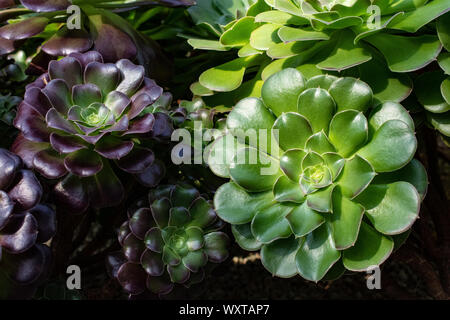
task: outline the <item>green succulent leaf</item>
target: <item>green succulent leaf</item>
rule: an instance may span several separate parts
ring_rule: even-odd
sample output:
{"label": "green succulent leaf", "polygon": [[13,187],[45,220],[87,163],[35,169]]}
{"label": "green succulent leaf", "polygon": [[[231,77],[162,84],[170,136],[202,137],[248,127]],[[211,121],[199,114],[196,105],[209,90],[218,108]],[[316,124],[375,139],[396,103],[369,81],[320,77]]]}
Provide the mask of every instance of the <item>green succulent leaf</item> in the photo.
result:
{"label": "green succulent leaf", "polygon": [[275,276],[283,278],[289,278],[294,276],[298,273],[296,263],[296,254],[301,245],[303,238],[299,238],[291,237],[286,239],[279,239],[269,244],[262,245],[261,254],[261,261],[265,268]]}
{"label": "green succulent leaf", "polygon": [[302,74],[295,69],[287,68],[278,73],[275,74],[266,80],[262,88],[262,97],[267,107],[271,109],[276,116],[280,115],[284,112],[297,112],[297,103],[299,95],[305,88],[305,80]]}
{"label": "green succulent leaf", "polygon": [[442,48],[438,38],[436,36],[428,35],[424,35],[413,37],[409,37],[391,34],[375,34],[364,39],[381,51],[388,63],[390,70],[394,72],[411,72],[422,68],[436,59]]}
{"label": "green succulent leaf", "polygon": [[337,183],[339,185],[343,195],[351,199],[355,197],[363,191],[364,191],[374,178],[376,174],[371,164],[364,159],[357,155],[351,159],[346,161],[340,177]]}
{"label": "green succulent leaf", "polygon": [[297,237],[302,237],[307,235],[320,226],[325,222],[325,220],[322,215],[317,212],[313,210],[304,202],[299,206],[295,207],[286,217],[289,222],[293,233]]}
{"label": "green succulent leaf", "polygon": [[299,149],[303,149],[312,132],[311,126],[308,120],[303,116],[297,113],[289,112],[287,113],[283,113],[275,122],[273,128],[274,132],[278,132],[277,141],[282,150]]}
{"label": "green succulent leaf", "polygon": [[283,238],[287,238],[291,233],[290,225],[286,217],[292,210],[291,206],[280,204],[275,204],[271,206],[263,209],[262,209],[256,213],[251,225],[252,232],[257,240],[263,243],[269,243],[277,239]]}
{"label": "green succulent leaf", "polygon": [[[252,193],[247,192],[236,184],[232,182],[225,184],[218,189],[214,198],[214,206],[220,218],[229,223],[234,224],[242,224],[251,222],[256,212],[257,212],[271,205],[274,200],[272,192]],[[229,200],[233,198],[233,202]]]}
{"label": "green succulent leaf", "polygon": [[366,214],[371,222],[375,229],[384,234],[392,235],[402,233],[409,229],[418,217],[421,199],[419,194],[411,183],[401,181],[390,184],[374,184],[370,186],[355,200],[363,205],[366,210]]}
{"label": "green succulent leaf", "polygon": [[360,204],[354,202],[348,198],[341,192],[339,188],[336,188],[333,193],[333,214],[327,216],[327,221],[331,227],[335,248],[339,250],[346,249],[354,245],[357,239],[361,222],[363,217],[364,209]]}
{"label": "green succulent leaf", "polygon": [[294,182],[285,176],[280,176],[275,184],[273,188],[273,192],[276,202],[291,202],[300,203],[304,202],[306,198],[299,184],[299,183]]}
{"label": "green succulent leaf", "polygon": [[279,161],[276,159],[254,148],[249,147],[238,150],[230,166],[230,175],[233,180],[242,187],[247,190],[255,192],[259,192],[271,190],[273,185],[281,174],[279,167]]}
{"label": "green succulent leaf", "polygon": [[307,203],[309,207],[316,211],[322,212],[325,213],[330,213],[333,211],[332,204],[332,194],[335,187],[335,185],[331,185],[326,188],[308,195],[307,199]]}
{"label": "green succulent leaf", "polygon": [[306,279],[317,282],[322,279],[334,264],[339,260],[341,254],[334,246],[332,236],[325,224],[324,224],[307,235],[306,238],[296,256],[296,262],[299,274]]}
{"label": "green succulent leaf", "polygon": [[[334,101],[330,94],[325,90],[321,88],[315,88],[311,88],[304,91],[298,98],[298,112],[309,120],[309,121],[314,133],[324,130],[325,133],[327,133],[329,128],[329,124],[335,112],[336,106]],[[321,83],[314,83],[319,85],[319,87]]]}
{"label": "green succulent leaf", "polygon": [[262,245],[262,243],[257,240],[254,236],[251,231],[251,225],[252,224],[248,223],[247,224],[235,225],[232,226],[232,232],[238,245],[245,250],[252,251],[256,251],[260,249]]}
{"label": "green succulent leaf", "polygon": [[351,156],[361,146],[365,143],[368,137],[368,125],[367,120],[364,115],[360,112],[352,110],[348,110],[337,113],[330,123],[330,129],[329,136],[331,141],[336,148],[339,154],[345,157]]}
{"label": "green succulent leaf", "polygon": [[294,182],[298,182],[302,171],[301,165],[303,160],[306,155],[306,152],[300,149],[294,149],[286,151],[280,159],[280,167],[284,174],[290,179]]}
{"label": "green succulent leaf", "polygon": [[375,133],[372,140],[364,147],[358,151],[358,155],[367,160],[377,172],[389,172],[399,169],[408,163],[412,159],[417,147],[417,141],[411,128],[404,122],[400,120],[391,120],[384,123]]}
{"label": "green succulent leaf", "polygon": [[337,106],[337,112],[350,109],[364,112],[371,106],[373,98],[373,94],[371,88],[367,84],[360,80],[354,78],[348,77],[337,79],[331,86],[329,92],[335,101]]}
{"label": "green succulent leaf", "polygon": [[386,260],[393,251],[394,243],[390,237],[381,234],[364,222],[362,222],[360,230],[356,244],[343,252],[343,263],[346,268],[353,271],[366,271],[371,267],[378,266]]}

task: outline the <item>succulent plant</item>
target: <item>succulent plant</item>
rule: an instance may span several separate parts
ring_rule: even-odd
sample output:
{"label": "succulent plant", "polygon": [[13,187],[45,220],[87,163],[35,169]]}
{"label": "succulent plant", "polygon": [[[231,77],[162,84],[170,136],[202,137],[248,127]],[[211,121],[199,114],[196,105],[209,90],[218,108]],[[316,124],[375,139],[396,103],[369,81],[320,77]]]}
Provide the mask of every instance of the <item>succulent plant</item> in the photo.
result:
{"label": "succulent plant", "polygon": [[168,97],[155,82],[144,75],[144,69],[123,58],[115,64],[104,63],[101,54],[93,50],[83,54],[75,53],[58,61],[49,62],[49,71],[27,87],[24,100],[19,106],[14,124],[21,132],[11,149],[23,158],[28,167],[32,168],[46,178],[60,180],[55,187],[56,199],[70,209],[83,212],[90,205],[96,208],[114,206],[123,199],[123,188],[111,165],[114,161],[119,168],[130,174],[134,175],[145,185],[153,186],[159,181],[162,170],[160,163],[156,163],[153,151],[147,147],[146,143],[164,141],[170,138],[172,130],[172,123],[168,115],[153,106]]}
{"label": "succulent plant", "polygon": [[[361,271],[382,264],[394,249],[394,239],[408,231],[418,216],[420,205],[427,188],[427,175],[422,165],[413,158],[417,145],[412,118],[399,103],[386,102],[373,107],[373,96],[371,88],[365,82],[349,77],[338,78],[330,75],[319,75],[307,81],[297,69],[287,68],[269,77],[262,87],[262,98],[247,98],[239,102],[227,117],[227,134],[216,140],[209,151],[208,164],[215,174],[232,180],[217,190],[214,201],[218,216],[231,225],[237,243],[246,250],[260,251],[264,267],[278,277],[291,277],[298,274],[309,280],[316,281],[341,274],[346,270]],[[274,140],[266,140],[272,133]]]}
{"label": "succulent plant", "polygon": [[[13,52],[21,40],[28,39],[36,36],[45,38],[41,51],[52,56],[66,56],[75,52],[85,52],[92,49],[101,52],[106,62],[115,62],[121,59],[137,59],[140,64],[145,66],[151,76],[160,80],[167,80],[170,69],[168,61],[157,43],[133,29],[131,25],[117,13],[126,10],[131,10],[146,6],[157,6],[161,5],[172,7],[192,5],[192,0],[127,1],[53,0],[21,0],[19,5],[16,1],[8,1],[0,3],[0,23],[9,21],[8,24],[0,28],[0,55],[7,54]],[[71,10],[72,5],[76,5],[80,11]]]}
{"label": "succulent plant", "polygon": [[396,1],[337,1],[265,0],[251,1],[235,0],[226,2],[228,8],[239,8],[238,14],[225,16],[225,20],[217,19],[217,8],[222,7],[219,0],[214,1],[199,1],[197,5],[189,9],[194,20],[201,25],[210,25],[212,30],[207,37],[199,37],[195,35],[187,41],[196,49],[238,52],[235,56],[224,63],[205,71],[199,78],[199,83],[192,87],[194,94],[205,97],[208,104],[231,106],[244,97],[260,97],[262,83],[271,75],[282,69],[290,67],[299,69],[307,78],[322,74],[344,71],[369,83],[373,89],[375,99],[380,102],[391,101],[400,102],[408,96],[413,88],[408,73],[422,68],[435,60],[442,48],[432,22],[450,9],[447,0],[421,1],[400,0]]}
{"label": "succulent plant", "polygon": [[228,256],[227,246],[229,239],[225,233],[218,231],[223,227],[223,223],[218,219],[211,203],[202,196],[197,189],[185,184],[161,186],[150,191],[148,199],[141,201],[133,208],[129,209],[129,219],[121,227],[119,233],[119,241],[123,249],[121,254],[108,257],[109,270],[113,277],[117,279],[125,291],[133,295],[140,294],[148,290],[156,294],[162,295],[170,293],[176,284],[182,284],[188,286],[202,281],[204,275],[203,268],[208,262],[219,263],[224,261]]}
{"label": "succulent plant", "polygon": [[51,208],[41,203],[43,191],[40,183],[31,171],[23,169],[22,160],[16,155],[4,149],[0,149],[0,288],[0,299],[11,299],[30,298],[34,293],[37,285],[44,280],[50,267],[51,253],[49,248],[43,244],[52,238],[56,230],[55,213]]}
{"label": "succulent plant", "polygon": [[446,137],[447,143],[449,145],[450,129],[450,41],[450,12],[439,18],[436,24],[439,38],[444,48],[437,59],[440,69],[433,70],[422,74],[417,77],[414,82],[415,92],[418,102],[422,105],[425,110],[428,122],[433,127]]}

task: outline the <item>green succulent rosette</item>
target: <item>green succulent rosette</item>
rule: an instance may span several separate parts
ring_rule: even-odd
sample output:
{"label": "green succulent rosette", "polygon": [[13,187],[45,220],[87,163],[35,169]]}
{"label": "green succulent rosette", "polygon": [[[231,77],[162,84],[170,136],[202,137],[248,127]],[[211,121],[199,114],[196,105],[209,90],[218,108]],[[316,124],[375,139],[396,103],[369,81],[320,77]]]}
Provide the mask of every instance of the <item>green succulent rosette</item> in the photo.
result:
{"label": "green succulent rosette", "polygon": [[187,184],[160,186],[150,191],[148,200],[142,201],[129,210],[129,219],[120,228],[118,238],[123,250],[120,254],[112,254],[107,261],[110,273],[130,295],[138,295],[148,291],[161,295],[169,294],[177,283],[188,287],[203,280],[204,274],[203,270],[208,262],[221,263],[228,257],[228,248],[229,237],[224,233],[219,231],[224,225],[222,221],[218,219],[211,202],[201,195],[198,190]]}
{"label": "green succulent rosette", "polygon": [[[281,277],[291,277],[298,274],[309,280],[316,281],[341,275],[345,270],[362,271],[384,262],[393,251],[395,239],[404,236],[418,217],[421,202],[426,192],[427,176],[423,166],[413,158],[417,145],[412,118],[399,103],[387,102],[372,108],[373,100],[372,89],[363,81],[348,77],[338,78],[328,75],[315,76],[307,81],[297,69],[288,68],[271,76],[262,86],[262,98],[247,98],[237,104],[227,118],[227,134],[215,141],[209,153],[208,164],[215,174],[232,180],[217,190],[214,200],[216,211],[220,218],[231,224],[235,239],[242,248],[253,251],[260,250],[262,263],[272,274]],[[267,143],[266,136],[273,137]]]}
{"label": "green succulent rosette", "polygon": [[[193,19],[201,26],[210,25],[212,30],[206,37],[192,36],[188,41],[195,49],[234,52],[235,56],[223,63],[207,70],[199,77],[199,82],[192,88],[195,95],[205,96],[210,104],[231,106],[246,96],[260,97],[261,86],[266,79],[276,72],[288,67],[297,68],[308,78],[318,75],[344,71],[367,82],[373,89],[375,99],[379,102],[393,101],[400,102],[412,92],[412,82],[408,73],[421,69],[436,60],[442,48],[434,22],[450,9],[449,1],[443,0],[422,1],[400,0],[319,1],[315,0],[261,0],[253,1],[233,0],[220,5],[221,0],[199,1],[189,11]],[[228,12],[227,19],[215,19],[215,25],[210,22],[219,12]]]}

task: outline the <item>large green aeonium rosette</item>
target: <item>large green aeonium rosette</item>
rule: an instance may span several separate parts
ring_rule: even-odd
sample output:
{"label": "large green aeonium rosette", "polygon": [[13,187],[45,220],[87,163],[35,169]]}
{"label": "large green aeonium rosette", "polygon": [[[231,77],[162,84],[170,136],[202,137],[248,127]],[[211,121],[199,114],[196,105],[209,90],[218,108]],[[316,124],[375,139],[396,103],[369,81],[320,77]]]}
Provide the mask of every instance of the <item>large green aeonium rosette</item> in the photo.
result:
{"label": "large green aeonium rosette", "polygon": [[130,208],[128,213],[129,218],[121,227],[119,233],[119,241],[122,247],[122,252],[110,255],[107,260],[110,273],[131,296],[141,294],[148,290],[153,293],[162,295],[167,294],[174,288],[175,284],[181,284],[188,287],[203,280],[204,274],[204,268],[208,262],[219,263],[224,261],[228,256],[228,249],[229,237],[224,233],[219,231],[225,224],[218,218],[211,203],[192,186],[184,184],[160,186],[150,191],[148,200],[139,201],[136,205]]}
{"label": "large green aeonium rosette", "polygon": [[[326,75],[314,77],[306,82],[300,72],[294,69],[285,69],[273,75],[264,83],[261,99],[248,98],[239,102],[227,118],[228,133],[214,143],[209,151],[209,165],[215,174],[232,179],[217,191],[214,201],[218,216],[233,225],[232,229],[236,240],[243,249],[254,251],[260,250],[262,262],[267,270],[279,277],[290,277],[298,274],[307,279],[316,281],[342,274],[346,270],[361,271],[384,262],[392,252],[396,235],[405,234],[417,218],[421,201],[426,191],[427,181],[426,172],[420,163],[412,159],[417,147],[413,122],[407,111],[399,103],[389,102],[381,104],[372,109],[372,92],[368,84],[353,78],[338,78]],[[275,140],[264,144],[264,132],[270,130]],[[259,133],[255,140],[246,128]]]}
{"label": "large green aeonium rosette", "polygon": [[117,205],[123,198],[124,192],[123,187],[113,170],[115,166],[134,176],[146,186],[153,186],[157,184],[164,170],[156,160],[153,151],[148,147],[148,143],[168,140],[173,129],[172,122],[167,114],[154,109],[153,105],[169,98],[155,82],[145,76],[144,68],[124,59],[114,64],[104,63],[101,55],[94,50],[84,54],[76,53],[57,61],[50,62],[48,72],[27,87],[23,102],[19,105],[14,125],[21,131],[12,148],[14,152],[21,156],[28,167],[32,168],[46,178],[59,181],[55,188],[56,200],[74,211],[83,211],[90,205],[97,208]]}

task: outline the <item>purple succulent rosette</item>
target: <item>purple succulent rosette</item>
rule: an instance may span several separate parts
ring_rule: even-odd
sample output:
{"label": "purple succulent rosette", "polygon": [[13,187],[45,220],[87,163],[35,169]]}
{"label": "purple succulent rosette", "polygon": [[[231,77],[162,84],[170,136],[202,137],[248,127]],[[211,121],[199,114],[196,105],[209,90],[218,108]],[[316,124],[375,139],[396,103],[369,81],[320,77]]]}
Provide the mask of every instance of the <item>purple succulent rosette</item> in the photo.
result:
{"label": "purple succulent rosette", "polygon": [[111,163],[126,172],[134,175],[147,186],[157,185],[164,171],[160,162],[156,161],[152,150],[144,146],[145,142],[150,140],[165,141],[169,139],[173,130],[172,122],[169,116],[162,112],[155,112],[151,106],[168,95],[154,81],[146,77],[144,68],[124,59],[115,64],[103,62],[102,55],[94,50],[83,54],[75,53],[58,61],[51,61],[47,73],[38,78],[35,82],[27,86],[23,102],[19,105],[14,124],[21,132],[11,149],[21,157],[28,167],[32,168],[46,178],[60,180],[54,189],[57,202],[72,211],[84,212],[90,204],[94,208],[110,207],[120,203],[124,195],[123,186],[114,172]]}
{"label": "purple succulent rosette", "polygon": [[[116,1],[101,0],[103,1],[81,0],[74,1],[63,0],[0,0],[0,25],[5,24],[0,30],[0,55],[10,54],[25,40],[34,37],[45,38],[40,52],[33,60],[33,64],[44,68],[41,58],[46,55],[55,56],[66,56],[75,52],[85,52],[91,50],[99,51],[107,62],[114,62],[120,59],[137,59],[139,63],[146,66],[152,76],[160,80],[167,79],[171,72],[167,66],[169,62],[156,42],[138,32],[124,19],[117,12],[139,8],[156,6],[177,7],[189,6],[195,3],[191,0],[184,0],[126,1],[122,0]],[[73,11],[69,10],[74,3],[80,11]]]}
{"label": "purple succulent rosette", "polygon": [[51,253],[49,248],[43,244],[54,236],[56,229],[55,213],[51,208],[40,203],[43,193],[41,185],[34,174],[30,171],[23,169],[22,160],[16,155],[4,149],[0,149],[0,289],[0,299],[16,299],[31,298],[35,292],[36,286],[44,280],[48,273],[51,259]]}
{"label": "purple succulent rosette", "polygon": [[123,250],[108,257],[107,263],[111,276],[117,279],[126,292],[133,296],[149,292],[160,295],[170,294],[176,284],[181,284],[187,287],[202,281],[204,277],[204,268],[208,262],[221,263],[229,256],[228,249],[229,237],[224,233],[219,231],[225,224],[218,218],[211,202],[201,195],[198,190],[186,184],[160,186],[150,191],[148,200],[138,202],[128,213],[129,218],[120,228],[118,238]]}

